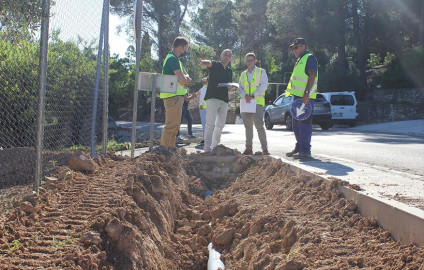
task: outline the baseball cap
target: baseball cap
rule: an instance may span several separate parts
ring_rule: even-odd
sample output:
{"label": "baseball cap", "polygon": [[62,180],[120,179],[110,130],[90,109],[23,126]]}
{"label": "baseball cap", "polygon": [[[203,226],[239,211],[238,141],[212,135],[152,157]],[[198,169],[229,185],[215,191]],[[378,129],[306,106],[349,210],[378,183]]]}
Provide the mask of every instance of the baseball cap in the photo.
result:
{"label": "baseball cap", "polygon": [[297,45],[306,45],[306,42],[304,38],[296,38],[293,43],[288,47],[291,48]]}

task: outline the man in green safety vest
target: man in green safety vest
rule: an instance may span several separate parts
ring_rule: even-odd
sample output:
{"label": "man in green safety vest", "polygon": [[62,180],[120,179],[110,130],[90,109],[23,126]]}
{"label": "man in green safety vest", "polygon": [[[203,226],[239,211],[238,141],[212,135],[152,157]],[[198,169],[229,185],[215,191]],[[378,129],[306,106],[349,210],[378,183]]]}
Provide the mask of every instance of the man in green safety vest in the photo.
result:
{"label": "man in green safety vest", "polygon": [[253,155],[253,124],[255,125],[261,145],[263,155],[269,155],[267,144],[266,134],[264,126],[263,115],[265,103],[264,94],[268,85],[268,78],[265,70],[256,66],[257,61],[255,53],[250,53],[246,54],[245,59],[247,70],[241,73],[239,84],[239,92],[241,99],[242,97],[241,103],[249,104],[256,107],[250,110],[245,112],[241,109],[241,114],[245,128],[246,142],[246,148],[242,155]]}
{"label": "man in green safety vest", "polygon": [[178,37],[174,40],[172,51],[168,53],[163,63],[162,74],[176,75],[178,80],[177,89],[177,93],[165,93],[161,92],[159,97],[163,99],[165,110],[165,125],[162,132],[160,146],[171,148],[176,148],[175,141],[176,143],[176,136],[180,127],[181,122],[182,108],[184,102],[184,98],[187,93],[187,89],[191,81],[189,75],[185,72],[182,64],[179,58],[186,54],[189,44],[189,40],[184,37]]}
{"label": "man in green safety vest", "polygon": [[[297,58],[294,69],[286,90],[286,96],[293,95],[295,100],[298,99],[302,99],[304,104],[311,103],[311,107],[314,108],[314,101],[316,97],[316,91],[318,79],[318,64],[316,59],[312,54],[307,51],[307,47],[305,39],[301,38],[296,38],[290,46]],[[293,117],[293,129],[296,140],[295,148],[290,152],[286,153],[286,156],[295,158],[296,159],[309,159],[311,156],[311,151],[312,121],[312,112],[306,120],[298,120]]]}

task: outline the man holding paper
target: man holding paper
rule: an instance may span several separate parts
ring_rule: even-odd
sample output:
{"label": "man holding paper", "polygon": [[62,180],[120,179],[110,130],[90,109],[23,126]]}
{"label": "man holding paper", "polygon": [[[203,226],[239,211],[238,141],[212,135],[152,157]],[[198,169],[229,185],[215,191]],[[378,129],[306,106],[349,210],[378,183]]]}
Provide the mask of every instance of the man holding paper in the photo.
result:
{"label": "man holding paper", "polygon": [[255,125],[261,145],[263,155],[269,155],[267,144],[266,134],[264,126],[263,115],[263,109],[265,105],[265,101],[264,94],[268,85],[268,78],[265,70],[256,66],[257,61],[255,53],[248,53],[245,57],[247,67],[246,71],[242,72],[239,82],[239,92],[241,97],[240,104],[240,110],[245,128],[246,140],[246,148],[242,155],[253,155],[253,124]]}

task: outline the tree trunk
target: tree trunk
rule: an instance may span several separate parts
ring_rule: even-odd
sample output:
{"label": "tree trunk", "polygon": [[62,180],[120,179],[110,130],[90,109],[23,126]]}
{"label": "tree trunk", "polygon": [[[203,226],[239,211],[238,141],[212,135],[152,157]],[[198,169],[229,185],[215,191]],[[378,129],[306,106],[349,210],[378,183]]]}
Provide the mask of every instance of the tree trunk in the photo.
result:
{"label": "tree trunk", "polygon": [[164,32],[162,28],[163,28],[163,24],[162,20],[163,16],[160,16],[158,22],[158,53],[159,59],[158,63],[159,67],[159,70],[162,70],[163,63],[164,57],[163,41],[164,39],[163,34]]}
{"label": "tree trunk", "polygon": [[424,46],[424,0],[421,0],[421,14],[419,30],[419,44],[420,46]]}
{"label": "tree trunk", "polygon": [[180,33],[180,27],[182,18],[180,18],[181,12],[180,6],[178,1],[175,1],[175,37],[178,37]]}
{"label": "tree trunk", "polygon": [[353,31],[357,53],[357,63],[360,74],[360,82],[359,80],[360,87],[359,91],[365,91],[367,87],[366,77],[365,70],[365,61],[363,49],[363,41],[360,27],[358,11],[358,0],[353,0],[352,3]]}
{"label": "tree trunk", "polygon": [[346,15],[345,17],[345,13],[346,13],[344,1],[340,1],[337,6],[338,20],[338,29],[336,38],[338,55],[338,69],[340,73],[339,83],[338,87],[341,87],[347,76],[346,52],[345,49],[346,44],[345,35],[346,30],[345,23]]}

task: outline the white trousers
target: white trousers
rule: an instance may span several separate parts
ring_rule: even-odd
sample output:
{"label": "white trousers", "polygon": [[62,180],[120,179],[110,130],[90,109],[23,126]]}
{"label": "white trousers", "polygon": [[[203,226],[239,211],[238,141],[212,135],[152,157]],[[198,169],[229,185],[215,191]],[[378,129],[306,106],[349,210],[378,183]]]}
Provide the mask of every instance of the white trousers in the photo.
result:
{"label": "white trousers", "polygon": [[228,109],[228,103],[218,99],[207,99],[206,102],[206,127],[204,137],[205,142],[204,145],[204,151],[209,152],[220,143],[221,134],[226,122],[226,118]]}

